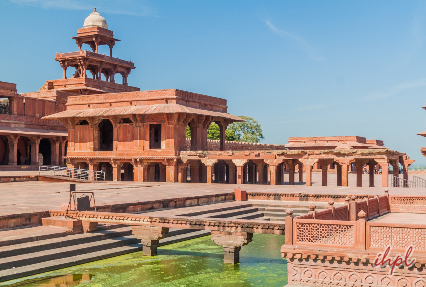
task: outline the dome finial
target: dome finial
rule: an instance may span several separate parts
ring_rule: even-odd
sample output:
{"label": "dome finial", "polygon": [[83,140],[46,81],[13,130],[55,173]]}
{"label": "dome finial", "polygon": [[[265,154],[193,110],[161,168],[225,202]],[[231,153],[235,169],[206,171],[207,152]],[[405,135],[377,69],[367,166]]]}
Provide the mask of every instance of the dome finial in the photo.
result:
{"label": "dome finial", "polygon": [[96,7],[94,7],[94,11],[92,12],[97,12]]}

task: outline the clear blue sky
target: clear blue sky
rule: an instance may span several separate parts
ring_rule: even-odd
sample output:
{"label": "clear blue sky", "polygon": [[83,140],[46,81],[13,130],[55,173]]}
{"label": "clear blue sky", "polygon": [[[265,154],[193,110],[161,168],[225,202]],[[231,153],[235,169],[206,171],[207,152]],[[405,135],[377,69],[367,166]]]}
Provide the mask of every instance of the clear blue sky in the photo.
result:
{"label": "clear blue sky", "polygon": [[[388,147],[406,153],[419,164],[426,164],[426,159],[420,154],[420,146],[426,146],[426,139],[415,134],[425,130],[426,111],[420,108],[426,103],[426,1],[218,1],[203,1],[75,0],[0,0],[0,81],[18,83],[18,93],[36,91],[48,80],[62,78],[62,69],[54,59],[56,52],[69,52],[77,50],[76,43],[70,37],[74,36],[94,7],[105,17],[110,28],[121,42],[116,44],[112,55],[135,62],[136,68],[129,77],[129,84],[145,90],[175,88],[228,99],[229,113],[253,117],[261,123],[266,143],[285,144],[289,136],[325,136],[356,135],[383,140]],[[108,53],[106,48],[100,52]]]}

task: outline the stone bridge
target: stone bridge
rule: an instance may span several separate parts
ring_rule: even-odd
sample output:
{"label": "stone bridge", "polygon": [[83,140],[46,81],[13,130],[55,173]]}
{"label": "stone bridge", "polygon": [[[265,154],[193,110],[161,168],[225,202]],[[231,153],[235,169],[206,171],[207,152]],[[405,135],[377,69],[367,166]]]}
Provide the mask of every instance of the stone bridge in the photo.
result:
{"label": "stone bridge", "polygon": [[157,249],[160,239],[164,238],[168,232],[170,228],[205,230],[210,230],[213,241],[217,244],[222,246],[224,250],[224,259],[225,263],[235,264],[239,262],[239,252],[242,246],[246,245],[252,241],[253,233],[267,234],[284,235],[285,231],[285,223],[279,222],[257,220],[227,219],[207,219],[200,216],[187,217],[183,216],[164,217],[148,216],[144,214],[112,213],[88,211],[50,211],[51,217],[66,216],[81,221],[85,232],[96,229],[98,223],[120,224],[131,225],[133,233],[137,238],[141,240],[143,247],[143,255],[153,256],[157,254]]}

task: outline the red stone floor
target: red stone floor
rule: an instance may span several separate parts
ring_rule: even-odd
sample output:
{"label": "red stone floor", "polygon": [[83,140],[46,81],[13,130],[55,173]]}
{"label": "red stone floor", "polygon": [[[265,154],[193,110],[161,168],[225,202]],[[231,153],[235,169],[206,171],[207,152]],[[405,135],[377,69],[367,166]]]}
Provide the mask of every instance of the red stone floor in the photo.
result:
{"label": "red stone floor", "polygon": [[[349,174],[349,187],[336,187],[336,174],[329,174],[329,186],[321,187],[321,173],[313,173],[313,179],[314,185],[310,187],[303,185],[279,185],[275,186],[244,184],[246,185],[178,183],[146,183],[124,182],[89,183],[77,183],[77,191],[95,191],[96,205],[140,202],[171,198],[232,192],[235,187],[240,187],[248,191],[279,193],[339,194],[344,195],[363,194],[368,194],[372,195],[383,194],[385,188],[381,188],[381,175],[376,175],[375,183],[380,187],[368,188],[368,174],[363,175],[363,188],[355,187],[356,174]],[[59,209],[61,203],[67,203],[69,198],[69,183],[35,182],[13,182],[9,183],[0,183],[0,216],[6,215]],[[391,194],[416,195],[426,195],[426,189],[389,188]],[[7,175],[6,172],[0,172],[0,176]]]}
{"label": "red stone floor", "polygon": [[424,224],[425,220],[425,214],[413,213],[389,213],[372,221],[382,223],[405,224]]}

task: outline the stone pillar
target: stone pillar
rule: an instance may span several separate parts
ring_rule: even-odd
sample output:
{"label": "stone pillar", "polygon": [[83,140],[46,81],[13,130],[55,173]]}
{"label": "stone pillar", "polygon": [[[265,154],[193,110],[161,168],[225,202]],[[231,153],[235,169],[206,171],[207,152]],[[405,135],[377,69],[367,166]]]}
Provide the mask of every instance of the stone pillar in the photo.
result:
{"label": "stone pillar", "polygon": [[52,146],[51,147],[51,158],[53,159],[52,162],[53,165],[60,165],[60,144],[59,139],[53,139],[50,141]]}
{"label": "stone pillar", "polygon": [[304,165],[306,174],[306,186],[312,186],[312,166],[310,165]]}
{"label": "stone pillar", "polygon": [[121,181],[121,163],[114,162],[113,164],[112,162],[113,172],[113,181]]}
{"label": "stone pillar", "polygon": [[263,161],[259,163],[256,163],[257,169],[257,184],[264,184],[264,163]]}
{"label": "stone pillar", "polygon": [[276,184],[277,178],[276,180],[277,166],[275,165],[269,165],[270,169],[270,185],[276,185]]}
{"label": "stone pillar", "polygon": [[236,168],[234,163],[232,162],[234,161],[225,161],[228,163],[229,169],[229,181],[228,179],[229,184],[235,184],[236,182]]}
{"label": "stone pillar", "polygon": [[39,165],[38,156],[39,152],[39,148],[40,140],[39,138],[31,138],[30,142],[31,150],[31,165]]}
{"label": "stone pillar", "polygon": [[348,175],[349,165],[347,164],[343,164],[341,165],[342,177],[342,186],[348,186]]}
{"label": "stone pillar", "polygon": [[215,231],[211,231],[211,239],[218,245],[222,245],[224,252],[224,264],[235,264],[239,263],[239,252],[242,246],[246,245],[252,241],[253,233],[241,232],[237,232]]}
{"label": "stone pillar", "polygon": [[213,171],[214,164],[218,161],[215,159],[201,159],[202,163],[206,166],[206,171],[207,175],[206,182],[208,183],[212,183]]}
{"label": "stone pillar", "polygon": [[113,126],[113,151],[116,152],[118,147],[118,127],[119,129],[118,119],[116,118],[111,118],[110,120]]}
{"label": "stone pillar", "polygon": [[200,181],[200,162],[196,161],[192,161],[190,165],[191,179],[191,183],[199,183]]}
{"label": "stone pillar", "polygon": [[218,123],[218,124],[220,131],[220,146],[219,150],[222,151],[226,150],[225,149],[225,142],[226,136],[225,138],[225,133],[227,126],[225,123],[221,122]]}
{"label": "stone pillar", "polygon": [[299,183],[303,183],[303,164],[301,163],[300,162],[298,166],[299,170]]}
{"label": "stone pillar", "polygon": [[363,165],[362,163],[358,163],[356,166],[357,180],[357,185],[355,186],[359,187],[362,187],[362,177]]}
{"label": "stone pillar", "polygon": [[[95,163],[91,161],[89,161],[88,164],[88,170],[91,171],[98,171],[99,164],[97,163]],[[95,180],[94,175],[94,173],[89,173],[89,180]]]}
{"label": "stone pillar", "polygon": [[328,165],[326,161],[324,164],[323,162],[322,169],[322,186],[327,186],[327,177]]}
{"label": "stone pillar", "polygon": [[236,183],[239,184],[243,184],[243,168],[244,166],[247,162],[247,160],[242,160],[238,159],[236,160],[232,160],[232,161],[236,166],[237,171],[236,178]]}
{"label": "stone pillar", "polygon": [[67,141],[65,140],[63,140],[60,142],[61,156],[59,160],[59,164],[61,165],[65,165],[65,159],[64,157],[66,156],[65,153]]}
{"label": "stone pillar", "polygon": [[374,168],[375,164],[374,162],[370,162],[369,165],[369,187],[374,187]]}
{"label": "stone pillar", "polygon": [[179,163],[178,166],[178,181],[179,183],[183,183],[186,182],[187,173],[187,169],[186,164]]}
{"label": "stone pillar", "polygon": [[293,161],[294,160],[289,160],[288,164],[289,168],[289,185],[294,185],[295,183],[295,165]]}
{"label": "stone pillar", "polygon": [[166,182],[177,182],[177,175],[178,177],[177,170],[177,162],[178,161],[174,160],[170,162],[167,162],[166,169]]}
{"label": "stone pillar", "polygon": [[140,239],[143,247],[143,256],[153,256],[157,255],[157,248],[159,244],[159,240],[165,237],[169,230],[168,228],[155,226],[132,226],[132,232],[134,236],[138,239]]}
{"label": "stone pillar", "polygon": [[382,171],[382,187],[388,187],[388,179],[389,165],[388,161],[383,161],[381,162],[377,162],[380,164]]}
{"label": "stone pillar", "polygon": [[9,161],[8,165],[17,165],[17,146],[19,137],[14,136],[10,136],[8,137],[9,155]]}
{"label": "stone pillar", "polygon": [[337,177],[337,186],[342,186],[342,167],[341,165],[337,163],[336,165]]}

